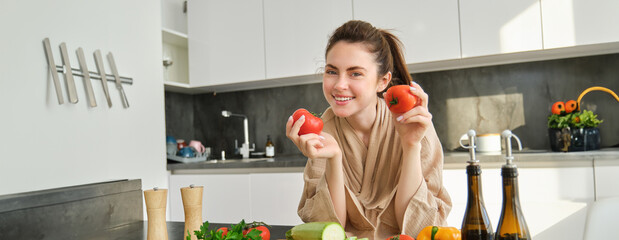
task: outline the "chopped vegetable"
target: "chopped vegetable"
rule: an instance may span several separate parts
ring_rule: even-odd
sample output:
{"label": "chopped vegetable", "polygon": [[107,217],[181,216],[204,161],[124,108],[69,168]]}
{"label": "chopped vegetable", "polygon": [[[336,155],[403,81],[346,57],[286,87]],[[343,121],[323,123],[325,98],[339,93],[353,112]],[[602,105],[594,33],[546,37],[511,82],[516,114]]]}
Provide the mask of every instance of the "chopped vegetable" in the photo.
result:
{"label": "chopped vegetable", "polygon": [[333,222],[311,222],[298,225],[289,230],[286,234],[286,238],[289,240],[342,240],[346,239],[345,231],[339,223]]}

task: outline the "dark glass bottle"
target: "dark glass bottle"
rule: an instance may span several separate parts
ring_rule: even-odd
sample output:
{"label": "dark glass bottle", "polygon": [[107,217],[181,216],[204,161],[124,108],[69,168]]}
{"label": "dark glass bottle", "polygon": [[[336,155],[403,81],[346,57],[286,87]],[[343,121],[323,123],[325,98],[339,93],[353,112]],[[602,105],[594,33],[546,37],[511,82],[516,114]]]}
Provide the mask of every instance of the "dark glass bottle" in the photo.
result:
{"label": "dark glass bottle", "polygon": [[271,140],[270,135],[267,135],[267,140],[265,148],[266,153],[266,157],[274,157],[275,151],[275,147],[272,141]]}
{"label": "dark glass bottle", "polygon": [[479,160],[475,160],[475,131],[471,130],[466,134],[469,136],[469,149],[470,157],[469,164],[466,168],[467,176],[467,180],[468,196],[467,205],[461,229],[462,240],[490,240],[494,239],[493,229],[484,204],[481,183],[481,168],[478,164]]}
{"label": "dark glass bottle", "polygon": [[506,148],[506,164],[502,166],[501,172],[503,185],[503,200],[502,209],[498,225],[497,227],[496,238],[502,240],[530,240],[531,238],[524,216],[522,212],[519,197],[518,179],[517,181],[518,173],[516,165],[512,163],[513,159],[511,152],[511,136],[518,140],[519,147],[521,147],[519,139],[508,130],[507,130],[502,133]]}
{"label": "dark glass bottle", "polygon": [[481,169],[479,165],[469,165],[467,168],[467,176],[468,196],[467,205],[461,230],[462,232],[462,240],[476,240],[480,239],[487,240],[492,240],[494,236],[492,226],[485,207],[482,194],[481,181]]}

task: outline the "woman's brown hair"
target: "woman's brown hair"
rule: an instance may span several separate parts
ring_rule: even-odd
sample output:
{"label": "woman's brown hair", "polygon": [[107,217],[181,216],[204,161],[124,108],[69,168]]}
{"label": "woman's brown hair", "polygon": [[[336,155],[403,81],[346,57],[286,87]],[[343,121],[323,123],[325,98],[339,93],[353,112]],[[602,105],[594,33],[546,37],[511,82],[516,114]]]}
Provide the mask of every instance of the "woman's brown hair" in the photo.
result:
{"label": "woman's brown hair", "polygon": [[342,41],[350,43],[362,43],[366,45],[369,51],[376,56],[375,60],[378,65],[378,76],[382,76],[390,72],[392,73],[392,78],[387,87],[382,91],[376,94],[381,98],[383,93],[390,87],[396,85],[410,85],[413,80],[407,69],[401,49],[401,42],[396,36],[385,30],[377,28],[366,22],[357,20],[351,20],[336,29],[330,38],[327,46],[325,56],[337,42]]}

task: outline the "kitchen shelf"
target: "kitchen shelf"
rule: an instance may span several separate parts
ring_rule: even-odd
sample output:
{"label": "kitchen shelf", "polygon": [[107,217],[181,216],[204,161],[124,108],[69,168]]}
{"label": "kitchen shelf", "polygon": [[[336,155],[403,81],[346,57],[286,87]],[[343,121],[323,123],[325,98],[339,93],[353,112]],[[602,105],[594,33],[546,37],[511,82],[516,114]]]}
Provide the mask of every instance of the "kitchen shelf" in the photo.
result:
{"label": "kitchen shelf", "polygon": [[190,88],[190,85],[188,77],[188,40],[187,35],[170,29],[162,28],[162,44],[164,67],[164,86],[165,90],[171,91],[184,92]]}
{"label": "kitchen shelf", "polygon": [[167,43],[181,47],[187,48],[188,46],[188,38],[187,34],[181,33],[170,29],[162,28],[162,41],[166,43]]}

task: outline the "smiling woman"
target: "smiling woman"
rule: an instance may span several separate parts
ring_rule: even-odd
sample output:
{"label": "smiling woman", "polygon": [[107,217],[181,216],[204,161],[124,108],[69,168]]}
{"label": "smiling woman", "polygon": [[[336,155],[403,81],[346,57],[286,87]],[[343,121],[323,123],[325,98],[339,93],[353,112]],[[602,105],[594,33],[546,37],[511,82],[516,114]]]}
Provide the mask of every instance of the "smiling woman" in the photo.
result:
{"label": "smiling woman", "polygon": [[[446,225],[445,220],[451,208],[451,200],[442,184],[442,148],[432,124],[432,117],[427,108],[428,96],[418,84],[414,83],[403,60],[399,40],[392,34],[362,21],[349,21],[337,29],[331,37],[327,46],[325,72],[323,78],[323,94],[330,106],[323,114],[324,128],[322,133],[297,136],[302,123],[289,120],[286,126],[287,135],[308,159],[304,174],[305,184],[298,212],[304,222],[326,221],[339,222],[350,236],[365,237],[373,239],[382,239],[403,233],[414,237],[427,225]],[[408,94],[418,97],[419,103],[412,109],[399,113],[391,113],[382,97],[386,90],[395,85],[404,85]]]}

